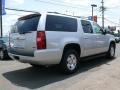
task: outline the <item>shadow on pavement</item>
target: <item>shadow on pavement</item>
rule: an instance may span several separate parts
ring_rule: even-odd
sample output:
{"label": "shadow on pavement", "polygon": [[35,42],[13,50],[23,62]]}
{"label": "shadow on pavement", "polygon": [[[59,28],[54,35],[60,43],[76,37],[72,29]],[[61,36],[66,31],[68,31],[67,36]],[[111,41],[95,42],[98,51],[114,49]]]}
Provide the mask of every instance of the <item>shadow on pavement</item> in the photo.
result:
{"label": "shadow on pavement", "polygon": [[14,61],[11,59],[7,59],[1,60],[0,58],[0,61],[7,61],[5,62],[10,61]]}
{"label": "shadow on pavement", "polygon": [[79,69],[75,74],[69,75],[65,75],[60,72],[58,68],[58,67],[55,66],[47,68],[35,68],[31,67],[18,70],[4,73],[3,76],[7,79],[12,83],[19,86],[24,87],[31,89],[36,89],[41,87],[44,86],[54,83],[59,81],[64,80],[73,76],[86,72],[91,69],[96,68],[94,67],[99,67],[101,65],[105,64],[110,65],[107,63],[113,60],[104,59],[106,58],[103,57],[101,58],[99,58],[93,59],[89,61],[81,62]]}

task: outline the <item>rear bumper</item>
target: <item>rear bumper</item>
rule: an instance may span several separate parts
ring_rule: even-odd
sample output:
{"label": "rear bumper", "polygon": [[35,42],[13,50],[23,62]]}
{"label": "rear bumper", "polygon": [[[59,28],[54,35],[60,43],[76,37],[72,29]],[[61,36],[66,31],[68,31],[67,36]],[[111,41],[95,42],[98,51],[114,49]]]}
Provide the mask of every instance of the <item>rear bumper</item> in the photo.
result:
{"label": "rear bumper", "polygon": [[59,64],[61,60],[62,55],[60,50],[58,49],[56,49],[52,50],[54,49],[50,50],[52,49],[48,49],[46,50],[36,50],[34,53],[34,57],[26,56],[18,55],[10,53],[9,54],[9,55],[12,59],[17,60],[24,63],[28,63],[37,64],[44,65]]}

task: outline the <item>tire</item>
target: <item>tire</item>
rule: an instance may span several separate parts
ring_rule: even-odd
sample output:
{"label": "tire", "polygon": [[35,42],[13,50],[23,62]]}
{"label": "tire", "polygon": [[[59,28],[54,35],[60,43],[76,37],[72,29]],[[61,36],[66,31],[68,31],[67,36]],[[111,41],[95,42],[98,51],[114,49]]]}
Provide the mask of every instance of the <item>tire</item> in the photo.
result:
{"label": "tire", "polygon": [[0,59],[3,60],[5,59],[5,54],[3,50],[0,50]]}
{"label": "tire", "polygon": [[71,74],[75,72],[78,68],[79,60],[79,56],[77,52],[75,50],[69,49],[70,50],[66,50],[63,54],[63,56],[60,64],[62,71],[66,74]]}
{"label": "tire", "polygon": [[111,59],[115,57],[115,45],[114,44],[110,44],[109,50],[108,50],[107,54],[107,58],[111,58]]}

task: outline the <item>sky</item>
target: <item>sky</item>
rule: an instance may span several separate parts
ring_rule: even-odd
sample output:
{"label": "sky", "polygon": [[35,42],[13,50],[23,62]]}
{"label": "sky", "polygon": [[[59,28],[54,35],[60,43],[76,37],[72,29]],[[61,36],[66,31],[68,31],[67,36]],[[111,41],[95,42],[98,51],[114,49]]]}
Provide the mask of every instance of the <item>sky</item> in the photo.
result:
{"label": "sky", "polygon": [[[98,24],[102,25],[101,24],[101,11],[100,13],[99,8],[101,5],[101,0],[5,0],[5,7],[7,8],[11,8],[27,10],[34,11],[42,13],[43,12],[58,12],[71,15],[78,16],[83,16],[88,17],[86,16],[91,16],[92,12],[91,8],[91,4],[95,4],[98,6],[94,8],[94,15],[97,15],[98,17]],[[119,26],[120,20],[120,13],[118,13],[120,10],[120,0],[104,0],[105,3],[104,4],[107,9],[106,8],[105,15],[105,26],[112,25],[110,26],[115,26],[115,25]],[[26,12],[22,12],[6,10],[6,15],[3,15],[3,35],[8,35],[8,34],[10,30],[11,25],[13,25],[17,20],[17,18],[31,13]]]}

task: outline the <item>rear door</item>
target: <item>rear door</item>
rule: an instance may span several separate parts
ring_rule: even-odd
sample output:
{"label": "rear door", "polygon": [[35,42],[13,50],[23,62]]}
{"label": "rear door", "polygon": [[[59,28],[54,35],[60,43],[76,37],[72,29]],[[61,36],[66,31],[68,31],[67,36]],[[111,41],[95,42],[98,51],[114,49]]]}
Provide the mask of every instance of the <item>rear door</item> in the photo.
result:
{"label": "rear door", "polygon": [[33,14],[31,15],[25,16],[18,19],[18,20],[12,28],[11,30],[10,37],[10,52],[14,54],[22,55],[27,56],[34,56],[34,50],[36,50],[36,37],[37,29],[40,17],[40,15],[38,14]]}

